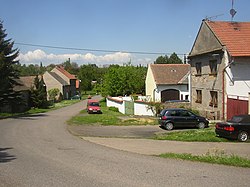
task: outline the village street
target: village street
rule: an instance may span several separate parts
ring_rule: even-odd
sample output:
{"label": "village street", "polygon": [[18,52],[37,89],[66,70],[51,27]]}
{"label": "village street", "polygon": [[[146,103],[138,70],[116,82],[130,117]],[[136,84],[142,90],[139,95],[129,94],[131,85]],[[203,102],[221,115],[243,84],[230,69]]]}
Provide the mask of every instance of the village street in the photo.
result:
{"label": "village street", "polygon": [[[81,110],[86,107],[86,101],[82,101],[74,105],[46,113],[38,115],[5,119],[0,121],[0,186],[249,186],[250,169],[224,166],[169,159],[165,159],[153,156],[139,154],[115,149],[89,142],[71,134],[68,132],[66,122],[71,116],[75,115]],[[189,149],[193,149],[191,145]]]}

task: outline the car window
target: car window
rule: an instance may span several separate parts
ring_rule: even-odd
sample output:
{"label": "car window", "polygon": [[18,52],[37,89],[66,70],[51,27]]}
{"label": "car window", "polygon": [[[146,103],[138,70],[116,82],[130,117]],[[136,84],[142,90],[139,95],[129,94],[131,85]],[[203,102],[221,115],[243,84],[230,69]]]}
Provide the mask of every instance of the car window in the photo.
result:
{"label": "car window", "polygon": [[191,116],[189,112],[184,110],[184,111],[179,112],[181,113],[181,117],[182,116],[188,117]]}
{"label": "car window", "polygon": [[179,116],[180,115],[179,111],[173,110],[169,111],[167,111],[166,114],[166,116]]}
{"label": "car window", "polygon": [[88,105],[90,106],[99,106],[99,103],[95,102],[93,102]]}
{"label": "car window", "polygon": [[238,116],[234,116],[230,121],[230,122],[234,122],[238,123],[241,122],[243,118]]}

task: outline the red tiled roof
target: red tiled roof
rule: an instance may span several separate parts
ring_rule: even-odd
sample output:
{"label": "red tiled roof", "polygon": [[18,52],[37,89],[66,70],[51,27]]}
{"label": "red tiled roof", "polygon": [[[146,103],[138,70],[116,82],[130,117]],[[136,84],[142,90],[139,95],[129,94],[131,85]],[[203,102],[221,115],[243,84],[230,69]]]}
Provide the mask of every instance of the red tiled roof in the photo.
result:
{"label": "red tiled roof", "polygon": [[222,45],[226,46],[226,47],[229,52],[231,56],[242,56],[242,57],[246,56],[250,56],[250,22],[233,22],[213,21],[206,21],[207,24],[211,29]]}
{"label": "red tiled roof", "polygon": [[75,75],[73,75],[68,72],[61,66],[56,66],[56,69],[60,71],[62,73],[67,77],[70,79],[76,79]]}
{"label": "red tiled roof", "polygon": [[179,84],[180,81],[186,76],[190,69],[190,65],[188,64],[151,64],[150,66],[152,70],[153,74],[156,84],[169,84],[167,85],[174,84]]}

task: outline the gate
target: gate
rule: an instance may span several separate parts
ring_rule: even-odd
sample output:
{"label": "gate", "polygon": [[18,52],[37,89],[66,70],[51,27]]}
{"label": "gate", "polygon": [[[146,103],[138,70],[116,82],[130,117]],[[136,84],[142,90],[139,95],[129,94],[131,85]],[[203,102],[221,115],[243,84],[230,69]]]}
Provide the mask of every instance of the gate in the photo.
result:
{"label": "gate", "polygon": [[161,92],[161,102],[169,101],[174,100],[180,100],[180,96],[178,95],[180,95],[179,90],[171,89],[167,89],[169,90],[165,90]]}
{"label": "gate", "polygon": [[230,98],[227,98],[227,117],[228,121],[230,119],[235,115],[246,114],[248,114],[248,101],[246,100],[242,100]]}
{"label": "gate", "polygon": [[125,114],[132,115],[134,115],[134,102],[132,101],[124,101],[125,107]]}

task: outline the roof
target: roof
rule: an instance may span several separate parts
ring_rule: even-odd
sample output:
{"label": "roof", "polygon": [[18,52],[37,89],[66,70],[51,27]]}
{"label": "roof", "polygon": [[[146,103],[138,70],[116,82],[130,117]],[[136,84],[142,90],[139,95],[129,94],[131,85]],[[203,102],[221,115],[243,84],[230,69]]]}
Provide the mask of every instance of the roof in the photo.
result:
{"label": "roof", "polygon": [[168,85],[179,84],[183,84],[183,78],[189,73],[190,69],[190,65],[188,64],[151,64],[150,67],[152,71],[156,84],[163,84]]}
{"label": "roof", "polygon": [[19,77],[19,79],[15,79],[16,82],[20,84],[21,85],[16,85],[14,88],[15,91],[17,91],[30,90],[31,88],[34,84],[34,82],[35,76],[22,76],[24,77]]}
{"label": "roof", "polygon": [[70,74],[69,72],[65,70],[62,66],[56,66],[55,68],[63,74],[70,79],[76,79],[75,75]]}
{"label": "roof", "polygon": [[231,56],[237,57],[241,57],[250,56],[250,22],[235,22],[215,21],[205,21],[222,45],[226,47]]}
{"label": "roof", "polygon": [[47,72],[60,83],[63,85],[68,85],[67,81],[66,81],[59,76],[59,75],[54,72]]}

